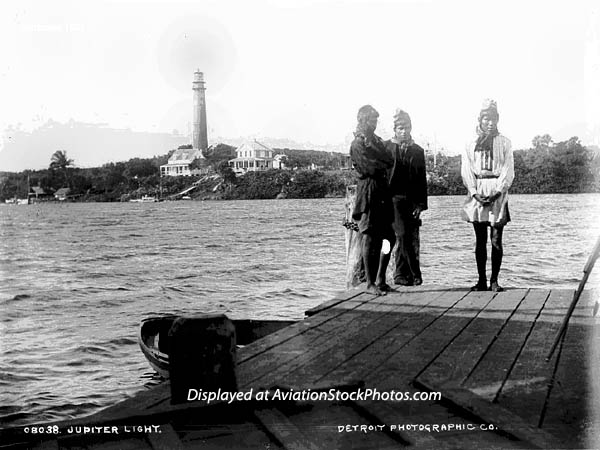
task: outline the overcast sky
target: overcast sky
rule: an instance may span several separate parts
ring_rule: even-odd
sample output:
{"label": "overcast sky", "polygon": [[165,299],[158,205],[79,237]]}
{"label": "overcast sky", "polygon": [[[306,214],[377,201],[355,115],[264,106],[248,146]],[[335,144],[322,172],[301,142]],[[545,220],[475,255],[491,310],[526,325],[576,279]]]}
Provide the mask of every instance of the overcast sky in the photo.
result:
{"label": "overcast sky", "polygon": [[485,96],[498,100],[501,131],[511,139],[515,148],[528,148],[534,135],[548,133],[558,142],[577,134],[586,143],[599,143],[600,103],[600,62],[598,1],[451,1],[447,0],[333,1],[269,0],[255,1],[55,1],[3,1],[0,5],[0,129],[18,125],[31,130],[50,119],[62,122],[72,119],[141,131],[190,132],[193,72],[198,67],[206,78],[209,137],[265,136],[321,144],[347,143],[355,127],[356,111],[362,104],[371,103],[381,114],[379,134],[390,137],[392,113],[397,106],[409,111],[413,120],[413,136],[421,143],[444,147],[451,153],[459,152],[472,137],[480,105]]}

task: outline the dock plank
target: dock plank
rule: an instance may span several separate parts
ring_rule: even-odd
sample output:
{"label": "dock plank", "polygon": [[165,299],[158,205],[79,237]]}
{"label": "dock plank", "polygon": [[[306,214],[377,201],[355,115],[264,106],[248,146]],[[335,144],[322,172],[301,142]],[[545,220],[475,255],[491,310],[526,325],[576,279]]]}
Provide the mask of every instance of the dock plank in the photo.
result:
{"label": "dock plank", "polygon": [[371,294],[367,294],[362,290],[358,290],[350,294],[347,292],[341,294],[332,299],[322,303],[316,306],[305,311],[305,315],[308,317],[312,316],[327,309],[339,306],[343,303],[363,295],[373,295]]}
{"label": "dock plank", "polygon": [[[312,406],[308,406],[304,411],[290,415],[290,421],[305,434],[310,436],[313,442],[317,443],[319,449],[327,449],[352,450],[397,449],[403,445],[380,428],[376,427],[377,424],[372,422],[370,417],[366,417],[350,405],[344,402],[326,405],[314,403]],[[372,426],[371,431],[348,431],[344,426],[363,425],[367,427]],[[339,426],[344,427],[340,432]]]}
{"label": "dock plank", "polygon": [[418,375],[423,382],[440,387],[458,387],[482,358],[526,296],[527,290],[512,290],[502,293],[498,293],[463,331],[437,358]]}
{"label": "dock plank", "polygon": [[[372,401],[368,404],[336,404],[326,408],[315,404],[298,411],[279,405],[264,407],[261,402],[237,406],[215,419],[212,410],[199,408],[199,403],[171,406],[168,382],[81,422],[89,424],[104,420],[151,420],[164,425],[162,435],[144,435],[129,441],[73,437],[59,442],[58,448],[111,448],[116,441],[120,448],[169,448],[365,448],[453,448],[468,449],[491,448],[570,448],[584,443],[578,432],[598,432],[591,420],[593,410],[584,407],[587,398],[593,398],[589,376],[600,377],[600,367],[592,365],[590,355],[600,360],[600,335],[593,333],[597,319],[593,318],[595,297],[584,291],[572,318],[565,339],[549,364],[544,360],[573,295],[572,290],[511,290],[501,293],[433,289],[429,290],[407,288],[379,297],[354,291],[310,310],[307,319],[242,348],[238,354],[238,384],[242,388],[278,385],[299,388],[342,385],[349,380],[363,380],[366,388],[371,387],[383,392],[395,389],[412,395],[418,388],[442,391],[442,400],[392,402]],[[430,434],[411,431],[361,435],[337,432],[336,425],[348,423],[395,424],[420,423],[469,425],[482,422],[501,425],[500,432],[465,431]],[[220,425],[221,418],[230,422]]]}
{"label": "dock plank", "polygon": [[141,436],[136,438],[116,439],[105,441],[99,440],[95,442],[86,444],[86,448],[90,450],[142,450],[151,448],[149,444]]}
{"label": "dock plank", "polygon": [[160,433],[155,433],[147,434],[146,438],[150,444],[152,450],[183,450],[184,448],[179,436],[170,424],[162,424]]}
{"label": "dock plank", "polygon": [[[358,331],[385,319],[401,308],[412,310],[422,308],[422,302],[426,302],[425,297],[419,301],[415,301],[415,297],[408,295],[387,295],[362,305],[339,316],[337,321],[323,324],[317,329],[313,329],[281,344],[269,354],[267,358],[258,358],[245,365],[240,367],[239,381],[242,386],[257,385],[267,387],[281,379],[286,380],[287,385],[292,385],[289,374],[308,365],[322,354],[333,348],[337,352],[345,353],[349,345],[357,335]],[[311,379],[302,384],[312,383]]]}
{"label": "dock plank", "polygon": [[284,449],[280,445],[264,432],[258,423],[253,423],[239,424],[232,424],[214,425],[193,431],[189,431],[185,432],[182,438],[182,442],[186,448],[192,449],[213,450],[242,449],[247,449],[251,450],[256,449]]}
{"label": "dock plank", "polygon": [[[269,378],[280,377],[284,378],[289,385],[305,386],[314,383],[328,373],[334,370],[345,361],[363,350],[395,328],[400,326],[414,314],[424,309],[438,298],[439,294],[423,293],[388,295],[367,312],[356,317],[343,328],[338,330],[329,336],[325,336],[320,342],[319,347],[310,352],[304,352],[290,364],[279,364],[268,374]],[[335,384],[343,379],[330,381]],[[405,299],[402,303],[398,299]]]}
{"label": "dock plank", "polygon": [[242,363],[286,342],[291,339],[306,332],[310,329],[317,328],[328,322],[333,321],[346,312],[357,309],[362,305],[369,302],[373,301],[378,298],[371,294],[360,293],[360,294],[351,296],[348,300],[339,303],[333,308],[329,308],[319,314],[278,331],[243,348],[239,353],[238,363]]}
{"label": "dock plank", "polygon": [[[320,383],[331,383],[341,379],[363,379],[369,382],[372,372],[386,364],[391,355],[409,342],[451,308],[466,297],[467,292],[454,291],[447,294],[433,298],[422,308],[415,312],[409,311],[404,312],[399,311],[395,314],[388,315],[385,322],[389,325],[397,324],[384,333],[378,333],[377,329],[360,331],[370,342],[368,346],[363,345],[354,349],[350,357],[340,363],[333,370],[320,372],[316,380]],[[315,364],[316,371],[319,366],[320,361]],[[347,345],[354,344],[350,341]],[[415,293],[414,296],[421,295]],[[295,376],[291,374],[287,376]]]}
{"label": "dock plank", "polygon": [[499,390],[506,378],[510,368],[517,357],[527,335],[534,326],[534,321],[549,297],[551,290],[533,290],[528,292],[526,296],[486,353],[473,370],[462,383],[462,387],[469,389],[481,397],[491,400],[495,399]]}
{"label": "dock plank", "polygon": [[571,323],[567,329],[565,339],[556,351],[558,355],[558,360],[546,405],[539,424],[542,428],[557,435],[570,435],[574,437],[578,447],[594,448],[599,444],[600,428],[598,424],[593,422],[589,418],[599,417],[599,406],[594,400],[596,393],[590,380],[597,380],[599,375],[600,347],[599,331],[597,326],[589,323],[585,324]]}
{"label": "dock plank", "polygon": [[415,334],[413,330],[408,330],[408,340],[404,330],[399,327],[397,337],[390,334],[389,338],[398,344],[392,344],[387,351],[386,362],[369,375],[370,382],[382,389],[402,388],[413,380],[417,374],[440,354],[464,329],[492,299],[495,293],[487,292],[470,292],[428,324],[421,330]]}
{"label": "dock plank", "polygon": [[[506,434],[534,447],[542,449],[556,449],[565,448],[565,443],[554,436],[526,422],[511,411],[478,396],[469,390],[462,388],[446,388],[442,390],[443,402],[458,410],[462,410],[466,414],[478,419],[483,423],[495,427],[498,433]],[[440,391],[439,386],[430,385],[417,378],[416,383],[419,387],[431,391]]]}
{"label": "dock plank", "polygon": [[[555,312],[563,310],[568,304],[571,296],[565,291],[552,291],[522,349],[514,365],[509,371],[508,376],[501,387],[497,400],[500,405],[516,413],[531,424],[537,426],[541,417],[554,367],[553,361],[545,361],[560,326],[562,316]],[[557,358],[556,351],[552,359]]]}
{"label": "dock plank", "polygon": [[[46,440],[40,442],[34,443],[30,443],[28,446],[29,450],[59,450],[58,440]],[[22,447],[16,446],[18,447],[8,447],[9,449],[14,448],[24,448]]]}
{"label": "dock plank", "polygon": [[264,409],[255,411],[255,415],[263,426],[267,429],[269,433],[275,437],[276,441],[282,445],[285,449],[292,450],[318,450],[320,447],[293,423],[288,418],[288,417],[273,407],[272,409]]}
{"label": "dock plank", "polygon": [[[400,430],[398,427],[399,418],[404,415],[402,411],[391,404],[385,402],[375,401],[351,401],[352,406],[363,413],[367,417],[371,417],[373,422],[385,425],[386,432],[405,445],[415,448],[429,448],[439,450],[448,450],[452,448],[441,440],[434,438],[431,434],[410,430]],[[392,425],[395,426],[392,430]]]}

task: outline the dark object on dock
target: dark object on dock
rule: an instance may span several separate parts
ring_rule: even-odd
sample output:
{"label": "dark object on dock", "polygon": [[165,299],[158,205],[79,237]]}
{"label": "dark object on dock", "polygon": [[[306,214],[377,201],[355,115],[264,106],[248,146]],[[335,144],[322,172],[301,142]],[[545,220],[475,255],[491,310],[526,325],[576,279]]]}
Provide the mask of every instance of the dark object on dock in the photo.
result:
{"label": "dark object on dock", "polygon": [[[381,297],[353,290],[307,311],[307,318],[236,350],[236,380],[240,395],[252,392],[249,400],[192,401],[172,405],[169,380],[88,417],[43,425],[43,430],[57,430],[57,434],[25,433],[23,427],[0,431],[2,449],[194,449],[198,448],[377,449],[462,449],[598,448],[600,405],[594,399],[594,380],[599,379],[598,328],[591,314],[595,301],[591,291],[584,291],[572,315],[568,329],[550,364],[543,361],[573,297],[572,290],[514,289],[504,292],[473,292],[463,289],[417,286],[409,291],[397,291]],[[331,389],[356,395],[331,399],[298,396],[327,393]],[[401,398],[357,397],[368,388],[381,394],[396,392]],[[81,430],[86,426],[100,432]],[[269,397],[257,397],[268,390]]]}
{"label": "dark object on dock", "polygon": [[193,317],[178,317],[173,323],[168,334],[170,342],[169,365],[172,404],[186,403],[190,389],[201,389],[205,391],[214,391],[221,389],[231,392],[237,392],[237,383],[235,370],[236,362],[236,347],[235,328],[232,322],[223,314],[206,314]]}
{"label": "dark object on dock", "polygon": [[[169,331],[174,322],[179,316],[173,315],[165,315],[167,316],[152,317],[144,319],[141,323],[138,339],[140,348],[154,370],[164,378],[169,378],[169,355],[171,347],[171,340],[169,336]],[[293,324],[297,322],[292,320],[264,320],[241,319],[232,321],[235,328],[236,341],[236,345],[241,346],[245,346],[274,332]]]}

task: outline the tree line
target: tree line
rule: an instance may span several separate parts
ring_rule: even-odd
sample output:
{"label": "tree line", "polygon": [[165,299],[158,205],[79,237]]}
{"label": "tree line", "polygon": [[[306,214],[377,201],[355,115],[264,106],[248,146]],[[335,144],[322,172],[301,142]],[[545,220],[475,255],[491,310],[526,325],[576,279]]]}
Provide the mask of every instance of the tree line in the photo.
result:
{"label": "tree line", "polygon": [[[227,162],[235,156],[235,148],[224,143],[209,148],[203,160],[194,161],[190,168],[203,169],[203,174],[212,173],[219,176],[195,191],[192,195],[204,198],[237,199],[288,198],[317,198],[345,195],[346,185],[356,183],[356,174],[347,167],[348,157],[342,153],[288,149],[275,149],[275,153],[285,154],[287,169],[248,173],[237,178]],[[164,155],[151,158],[134,158],[124,162],[108,163],[96,168],[77,168],[64,150],[57,150],[51,155],[49,167],[43,170],[28,170],[17,173],[0,172],[0,199],[25,198],[30,187],[38,186],[50,194],[63,187],[69,187],[71,198],[81,201],[120,201],[145,195],[167,197],[183,190],[194,182],[202,179],[202,175],[187,177],[160,177],[160,166],[166,163],[174,150]],[[547,134],[533,138],[532,148],[514,151],[515,177],[511,192],[528,194],[545,193],[571,193],[600,192],[600,153],[598,148],[587,148],[575,137],[555,144]],[[426,156],[429,195],[457,195],[466,193],[460,174],[460,157],[437,153]]]}

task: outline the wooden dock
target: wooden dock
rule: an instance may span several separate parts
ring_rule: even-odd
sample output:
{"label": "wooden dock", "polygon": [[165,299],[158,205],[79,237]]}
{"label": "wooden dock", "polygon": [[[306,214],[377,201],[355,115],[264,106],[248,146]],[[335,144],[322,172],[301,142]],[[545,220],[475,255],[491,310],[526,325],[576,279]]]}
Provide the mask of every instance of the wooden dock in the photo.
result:
{"label": "wooden dock", "polygon": [[[598,338],[594,308],[595,299],[588,290],[580,299],[564,339],[548,362],[546,357],[574,294],[571,290],[514,289],[499,293],[423,287],[402,288],[381,298],[354,290],[308,311],[306,319],[242,348],[237,353],[237,377],[240,391],[281,388],[297,392],[332,388],[349,393],[371,388],[381,392],[441,392],[441,400],[419,401],[352,400],[328,401],[243,401],[205,406],[200,401],[171,406],[169,383],[165,383],[85,419],[60,423],[60,436],[23,435],[22,430],[5,430],[3,435],[10,448],[129,449],[239,448],[336,449],[435,449],[596,448],[600,434],[598,393],[593,391],[593,380],[598,380]],[[115,426],[118,432],[66,433],[67,426]],[[136,425],[157,426],[154,430],[130,428]]]}

